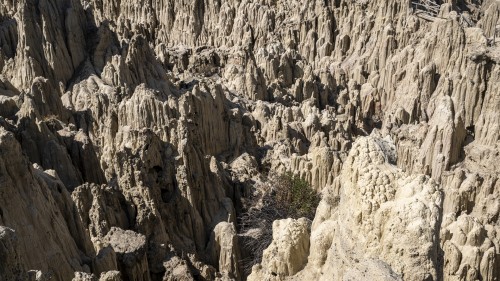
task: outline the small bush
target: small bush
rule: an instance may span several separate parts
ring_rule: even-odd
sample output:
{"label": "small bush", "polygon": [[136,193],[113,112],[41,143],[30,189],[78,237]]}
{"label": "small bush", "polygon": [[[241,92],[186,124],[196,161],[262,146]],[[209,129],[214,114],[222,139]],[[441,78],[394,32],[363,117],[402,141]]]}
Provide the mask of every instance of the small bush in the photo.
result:
{"label": "small bush", "polygon": [[308,182],[290,174],[285,174],[277,177],[273,185],[273,191],[275,194],[275,198],[276,204],[281,206],[285,209],[286,217],[297,219],[301,217],[305,217],[312,220],[314,216],[316,208],[320,200],[320,196],[315,190],[311,188]]}
{"label": "small bush", "polygon": [[243,261],[243,267],[246,273],[249,274],[253,265],[261,262],[263,250],[267,248],[272,241],[272,224],[274,220],[289,218],[297,219],[303,217],[313,220],[316,208],[320,200],[319,194],[311,188],[308,182],[289,173],[278,176],[269,178],[266,182],[256,185],[250,197],[243,202],[246,210],[240,217],[240,225],[243,235],[244,247],[250,252],[250,257]]}

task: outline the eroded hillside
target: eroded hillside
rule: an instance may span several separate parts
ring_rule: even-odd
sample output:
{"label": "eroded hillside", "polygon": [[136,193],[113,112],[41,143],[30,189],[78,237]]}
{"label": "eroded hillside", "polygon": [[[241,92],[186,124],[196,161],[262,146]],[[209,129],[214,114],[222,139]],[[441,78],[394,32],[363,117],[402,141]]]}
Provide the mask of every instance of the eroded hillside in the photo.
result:
{"label": "eroded hillside", "polygon": [[[257,1],[235,0],[3,0],[0,4],[0,280],[323,280],[500,280],[500,0],[438,2],[439,12],[431,17],[405,0],[263,0]],[[241,264],[250,249],[244,249],[238,218],[244,210],[242,201],[252,188],[270,175],[289,172],[307,181],[323,195],[313,221],[288,219],[273,222],[273,240],[248,277]]]}

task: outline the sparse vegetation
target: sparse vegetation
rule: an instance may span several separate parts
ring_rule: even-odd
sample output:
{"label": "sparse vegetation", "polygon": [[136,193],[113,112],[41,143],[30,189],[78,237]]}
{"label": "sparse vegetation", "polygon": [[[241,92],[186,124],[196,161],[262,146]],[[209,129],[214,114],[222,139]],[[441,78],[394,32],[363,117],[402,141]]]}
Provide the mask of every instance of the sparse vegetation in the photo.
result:
{"label": "sparse vegetation", "polygon": [[289,173],[269,178],[266,182],[255,185],[251,195],[244,203],[246,210],[240,217],[241,232],[243,233],[244,247],[248,250],[250,257],[241,262],[246,273],[250,272],[253,265],[261,262],[263,250],[267,248],[272,240],[272,227],[273,221],[281,219],[290,218],[297,219],[303,217],[313,220],[316,208],[320,200],[319,194],[310,186],[308,182],[293,175]]}

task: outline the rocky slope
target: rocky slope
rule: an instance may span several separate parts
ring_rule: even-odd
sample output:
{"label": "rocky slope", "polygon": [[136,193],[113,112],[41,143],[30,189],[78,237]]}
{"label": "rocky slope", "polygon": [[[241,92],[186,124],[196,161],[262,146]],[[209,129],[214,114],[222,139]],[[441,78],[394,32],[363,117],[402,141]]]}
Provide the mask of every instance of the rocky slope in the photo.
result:
{"label": "rocky slope", "polygon": [[[407,1],[321,0],[215,0],[67,0],[7,0],[0,2],[0,280],[305,280],[500,280],[500,28],[500,0],[467,0],[439,1],[440,13],[429,19]],[[287,219],[273,223],[273,241],[248,277],[240,264],[249,251],[242,246],[237,217],[243,212],[241,201],[255,183],[265,180],[267,174],[290,172],[310,182],[323,196],[313,221]]]}

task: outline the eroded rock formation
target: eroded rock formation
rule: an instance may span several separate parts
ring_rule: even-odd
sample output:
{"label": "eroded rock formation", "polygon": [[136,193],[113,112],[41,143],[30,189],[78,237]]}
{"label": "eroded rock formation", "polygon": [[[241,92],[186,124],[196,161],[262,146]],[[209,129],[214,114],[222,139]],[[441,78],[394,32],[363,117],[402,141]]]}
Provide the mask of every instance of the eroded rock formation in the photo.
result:
{"label": "eroded rock formation", "polygon": [[[7,0],[0,2],[0,280],[246,280],[320,279],[325,280],[500,280],[500,2],[496,0],[462,1],[436,1],[440,11],[433,18],[409,1],[313,0],[148,1],[124,0]],[[238,233],[242,202],[251,188],[269,175],[290,172],[308,181],[323,197],[312,223],[304,219],[275,221],[273,241],[248,277],[241,264],[248,252]]]}

